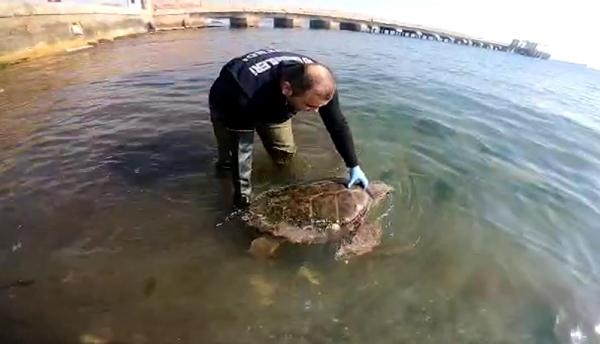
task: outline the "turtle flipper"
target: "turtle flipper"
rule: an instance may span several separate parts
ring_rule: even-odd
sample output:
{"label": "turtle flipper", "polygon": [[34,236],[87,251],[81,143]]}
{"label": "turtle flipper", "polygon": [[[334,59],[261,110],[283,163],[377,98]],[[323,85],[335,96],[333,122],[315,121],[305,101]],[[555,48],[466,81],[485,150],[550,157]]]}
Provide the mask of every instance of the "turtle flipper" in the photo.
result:
{"label": "turtle flipper", "polygon": [[253,240],[248,251],[251,254],[255,257],[264,259],[269,258],[274,256],[276,251],[280,245],[281,241],[275,238],[268,236],[262,236]]}
{"label": "turtle flipper", "polygon": [[335,257],[337,260],[341,260],[367,253],[380,244],[383,232],[381,226],[378,224],[374,224],[364,223],[356,230],[353,236],[346,241],[344,241],[336,252]]}

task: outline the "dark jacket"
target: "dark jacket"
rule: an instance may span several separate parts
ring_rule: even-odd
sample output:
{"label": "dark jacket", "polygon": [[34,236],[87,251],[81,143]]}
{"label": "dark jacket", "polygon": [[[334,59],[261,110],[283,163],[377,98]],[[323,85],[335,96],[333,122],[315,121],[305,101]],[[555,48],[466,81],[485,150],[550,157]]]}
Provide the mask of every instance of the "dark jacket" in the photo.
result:
{"label": "dark jacket", "polygon": [[[280,82],[282,70],[298,63],[312,63],[317,61],[303,55],[271,49],[263,49],[231,60],[221,69],[220,74],[210,89],[209,98],[210,108],[220,115],[220,119],[229,129],[238,130],[253,130],[258,123],[271,124],[281,123],[289,119],[295,114],[288,105],[285,96],[281,93]],[[332,139],[337,150],[349,168],[358,165],[352,136],[347,122],[340,109],[338,95],[336,91],[331,101],[319,109],[320,115]]]}

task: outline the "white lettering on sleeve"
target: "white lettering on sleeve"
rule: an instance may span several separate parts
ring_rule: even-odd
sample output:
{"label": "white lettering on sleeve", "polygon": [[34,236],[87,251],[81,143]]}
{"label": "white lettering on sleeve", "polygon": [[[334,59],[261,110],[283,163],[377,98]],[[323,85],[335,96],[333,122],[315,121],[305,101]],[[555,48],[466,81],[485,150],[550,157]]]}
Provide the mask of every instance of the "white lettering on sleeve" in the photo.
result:
{"label": "white lettering on sleeve", "polygon": [[242,60],[244,62],[248,62],[248,61],[257,57],[263,55],[279,51],[276,49],[263,49],[265,50],[261,50],[255,51],[246,55]]}
{"label": "white lettering on sleeve", "polygon": [[273,66],[277,66],[280,62],[285,61],[296,61],[300,63],[314,63],[311,59],[305,57],[293,56],[287,56],[283,56],[275,57],[267,59],[263,61],[257,63],[249,67],[250,72],[255,76],[257,76],[269,70]]}
{"label": "white lettering on sleeve", "polygon": [[257,75],[262,73],[270,69],[272,67],[266,62],[268,61],[261,61],[250,67],[250,69],[254,75]]}

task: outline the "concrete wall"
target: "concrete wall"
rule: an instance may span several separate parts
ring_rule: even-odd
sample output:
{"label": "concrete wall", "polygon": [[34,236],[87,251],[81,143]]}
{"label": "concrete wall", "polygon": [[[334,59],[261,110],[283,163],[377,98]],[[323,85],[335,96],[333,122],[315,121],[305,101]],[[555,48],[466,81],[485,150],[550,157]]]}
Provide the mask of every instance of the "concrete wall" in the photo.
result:
{"label": "concrete wall", "polygon": [[181,9],[192,10],[197,8],[201,8],[205,5],[203,0],[154,0],[153,5],[155,10],[173,9],[177,10]]}
{"label": "concrete wall", "polygon": [[[201,15],[201,12],[206,10],[206,5],[205,0],[153,0],[152,4],[153,10],[153,17],[154,23],[158,28],[167,29],[172,29],[184,27],[200,27],[205,26],[207,21],[205,17]],[[221,1],[222,5],[228,6],[227,1]]]}
{"label": "concrete wall", "polygon": [[[9,0],[1,0],[0,5],[0,63],[7,63],[67,50],[80,48],[102,39],[112,39],[116,37],[145,32],[152,16],[151,9],[142,9],[142,0],[63,0],[59,2],[49,2],[45,0],[29,0],[25,1]],[[144,4],[152,4],[147,0]]]}

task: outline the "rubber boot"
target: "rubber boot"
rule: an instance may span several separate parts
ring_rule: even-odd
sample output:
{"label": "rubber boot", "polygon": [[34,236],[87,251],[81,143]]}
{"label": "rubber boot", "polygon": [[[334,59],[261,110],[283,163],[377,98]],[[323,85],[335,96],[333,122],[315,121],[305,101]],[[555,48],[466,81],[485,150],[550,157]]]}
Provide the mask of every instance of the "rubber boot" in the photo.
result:
{"label": "rubber boot", "polygon": [[231,167],[231,154],[230,143],[231,145],[230,133],[220,119],[218,113],[211,109],[211,120],[215,137],[217,142],[218,156],[216,164],[217,172],[229,171]]}
{"label": "rubber boot", "polygon": [[239,208],[245,208],[249,206],[251,201],[251,195],[252,189],[251,185],[252,163],[254,131],[230,131],[232,159],[232,178],[234,190],[234,205]]}
{"label": "rubber boot", "polygon": [[215,162],[215,166],[218,170],[222,171],[226,171],[230,170],[231,166],[231,157],[227,148],[223,149],[219,146],[218,158],[216,164]]}
{"label": "rubber boot", "polygon": [[222,143],[218,145],[218,158],[215,164],[216,172],[216,177],[219,179],[224,179],[229,177],[232,164],[231,161],[231,152],[229,146],[230,141],[231,140],[227,139],[227,146],[223,145]]}

